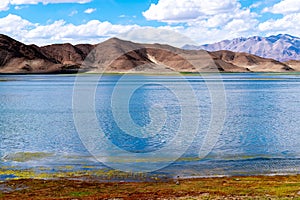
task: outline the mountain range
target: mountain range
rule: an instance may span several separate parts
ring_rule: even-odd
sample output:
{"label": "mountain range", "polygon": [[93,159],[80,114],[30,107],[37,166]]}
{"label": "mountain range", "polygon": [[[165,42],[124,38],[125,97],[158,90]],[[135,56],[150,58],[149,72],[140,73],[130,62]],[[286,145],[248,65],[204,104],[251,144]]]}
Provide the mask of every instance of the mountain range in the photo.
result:
{"label": "mountain range", "polygon": [[237,38],[230,40],[225,40],[212,44],[207,44],[199,46],[189,45],[185,45],[182,49],[193,50],[197,50],[204,49],[202,50],[212,51],[227,50],[237,52],[243,52],[256,55],[262,57],[267,58],[271,58],[283,62],[293,60],[300,60],[300,38],[296,37],[286,34],[280,34],[275,36],[263,37],[256,36],[247,38]]}
{"label": "mountain range", "polygon": [[112,38],[98,44],[93,45],[89,44],[83,44],[73,45],[68,43],[64,44],[55,44],[40,47],[36,45],[27,45],[5,35],[0,35],[0,73],[62,73],[87,72],[130,72],[134,73],[138,72],[145,73],[152,72],[156,73],[167,72],[214,72],[218,71],[225,72],[277,72],[300,71],[300,61],[281,62],[273,59],[265,58],[247,53],[239,52],[235,52],[224,50],[211,52],[203,50],[189,50],[177,48],[168,45],[158,44],[143,44]]}

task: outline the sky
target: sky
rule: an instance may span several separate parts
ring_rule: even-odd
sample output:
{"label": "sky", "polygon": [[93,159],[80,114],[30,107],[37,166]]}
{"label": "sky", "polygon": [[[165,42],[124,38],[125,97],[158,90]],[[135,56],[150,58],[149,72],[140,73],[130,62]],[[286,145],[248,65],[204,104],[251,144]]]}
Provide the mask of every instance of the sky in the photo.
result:
{"label": "sky", "polygon": [[285,34],[300,36],[300,0],[294,0],[173,0],[0,0],[0,33],[5,34],[27,44],[43,45],[68,42],[73,44],[84,43],[99,43],[109,38],[114,37],[140,42],[150,43],[159,42],[179,46],[185,43],[202,44],[217,42],[226,39],[231,39],[239,37],[262,36]]}

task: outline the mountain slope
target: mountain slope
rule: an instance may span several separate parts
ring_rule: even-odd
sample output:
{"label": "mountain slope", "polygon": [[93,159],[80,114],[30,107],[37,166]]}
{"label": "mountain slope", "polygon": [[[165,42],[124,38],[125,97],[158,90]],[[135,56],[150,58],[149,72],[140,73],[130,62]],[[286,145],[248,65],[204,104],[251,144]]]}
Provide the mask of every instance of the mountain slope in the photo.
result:
{"label": "mountain slope", "polygon": [[231,63],[237,66],[241,67],[253,72],[279,72],[290,71],[294,71],[294,69],[287,64],[289,63],[282,63],[278,61],[272,59],[268,59],[246,53],[237,53],[229,51],[223,51],[225,50],[221,51],[212,52],[211,55],[213,55],[218,59],[216,60],[221,60],[227,63]]}
{"label": "mountain slope", "polygon": [[[254,55],[237,53],[228,51],[220,52],[210,52],[202,51],[184,50],[167,45],[155,44],[139,44],[128,41],[124,41],[117,38],[112,38],[98,45],[90,55],[89,55],[91,62],[84,65],[93,67],[87,71],[100,72],[169,72],[173,71],[180,72],[214,72],[218,71],[227,72],[244,72],[259,71],[278,72],[293,71],[293,69],[283,63],[270,59],[264,59]],[[233,59],[224,59],[227,58],[219,54],[230,54]],[[248,63],[243,61],[248,59]]]}
{"label": "mountain slope", "polygon": [[23,72],[38,71],[36,72],[43,71],[44,67],[48,69],[53,68],[51,67],[58,63],[54,60],[48,57],[41,52],[37,46],[33,45],[26,45],[15,40],[5,35],[0,34],[0,64],[1,72],[4,68],[5,71],[16,72]]}
{"label": "mountain slope", "polygon": [[[253,55],[245,53],[236,53],[229,51],[223,51],[209,52],[202,50],[184,50],[167,45],[155,44],[142,44],[121,40],[117,38],[112,38],[97,45],[83,44],[76,45],[68,44],[57,44],[40,47],[33,45],[26,45],[4,35],[0,35],[0,73],[68,73],[80,71],[95,72],[141,72],[145,73],[152,72],[158,73],[165,72],[215,72],[219,71],[226,72],[256,72],[260,71],[265,72],[278,72],[295,71],[288,63],[283,63],[270,59],[266,59]],[[300,71],[300,68],[293,62],[292,64],[296,66],[295,69]]]}
{"label": "mountain slope", "polygon": [[54,57],[50,56],[44,51],[39,47],[35,45],[26,45],[11,38],[5,35],[0,34],[0,72],[3,73],[56,73],[71,72],[67,69],[70,67],[62,63]]}
{"label": "mountain slope", "polygon": [[296,71],[300,71],[300,61],[292,60],[285,62],[285,64],[292,68]]}
{"label": "mountain slope", "polygon": [[248,38],[238,38],[231,40],[226,40],[216,43],[212,44],[208,44],[200,46],[186,45],[183,47],[184,49],[195,50],[204,49],[202,50],[212,51],[227,50],[237,52],[243,52],[253,54],[262,57],[267,58],[271,58],[279,61],[300,60],[300,38],[285,34],[280,34],[276,36],[262,37],[256,36]]}

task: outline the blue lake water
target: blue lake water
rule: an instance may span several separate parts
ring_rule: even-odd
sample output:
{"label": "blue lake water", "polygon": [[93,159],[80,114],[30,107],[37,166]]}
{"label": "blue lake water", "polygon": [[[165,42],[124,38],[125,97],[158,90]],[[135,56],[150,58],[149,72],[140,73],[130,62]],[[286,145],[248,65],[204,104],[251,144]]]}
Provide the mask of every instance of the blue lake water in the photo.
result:
{"label": "blue lake water", "polygon": [[[105,137],[110,143],[127,153],[123,154],[92,137],[94,133],[88,131],[94,121],[84,123],[87,129],[85,133],[80,133],[76,128],[73,113],[75,75],[36,75],[0,76],[0,167],[18,167],[25,168],[48,167],[55,169],[60,166],[74,166],[74,170],[81,169],[88,165],[99,169],[116,166],[119,170],[128,163],[137,170],[154,163],[158,170],[154,173],[166,173],[172,175],[193,176],[240,175],[263,174],[292,174],[300,172],[300,75],[289,75],[252,73],[250,74],[222,74],[221,88],[209,88],[205,80],[211,83],[221,84],[214,74],[206,74],[205,78],[198,76],[153,76],[131,75],[122,82],[122,75],[104,75],[97,84],[94,95],[94,105],[90,105],[94,111],[97,123]],[[224,124],[218,134],[210,136],[213,141],[211,149],[204,158],[199,158],[199,153],[211,124],[213,98],[212,93],[225,93],[224,106],[213,111],[222,114],[222,109],[225,109]],[[78,79],[86,88],[94,86],[90,81],[97,75],[83,75],[84,79]],[[184,134],[179,141],[173,140],[182,124],[186,126]],[[197,102],[193,101],[185,85],[191,88]],[[78,105],[85,105],[91,103],[82,98]],[[164,153],[150,154],[165,148],[170,146]],[[188,110],[188,117],[182,117],[184,110]],[[184,142],[185,138],[191,142],[183,148]],[[28,153],[40,153],[38,156],[27,154]],[[134,155],[129,160],[127,155]],[[126,95],[131,96],[126,101]]]}

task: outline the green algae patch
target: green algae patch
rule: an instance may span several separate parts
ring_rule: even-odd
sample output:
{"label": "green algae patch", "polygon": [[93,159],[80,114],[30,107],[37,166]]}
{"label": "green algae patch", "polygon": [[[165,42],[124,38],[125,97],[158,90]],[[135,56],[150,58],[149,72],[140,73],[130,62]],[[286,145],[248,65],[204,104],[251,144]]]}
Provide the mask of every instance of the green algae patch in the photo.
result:
{"label": "green algae patch", "polygon": [[[90,179],[103,180],[107,181],[124,180],[130,180],[141,181],[152,180],[152,179],[148,174],[144,173],[122,172],[122,171],[107,169],[79,170],[75,170],[70,166],[61,166],[54,168],[48,168],[24,169],[16,168],[10,169],[3,167],[0,168],[0,177],[2,177],[2,180],[9,180],[32,179],[54,179],[67,178]],[[157,178],[153,180],[160,180],[166,177],[162,176],[157,176]]]}
{"label": "green algae patch", "polygon": [[74,166],[66,165],[68,166],[60,166],[56,169],[63,171],[70,170],[74,170]]}
{"label": "green algae patch", "polygon": [[88,166],[84,166],[81,168],[86,169],[95,169],[97,167],[93,166],[90,166],[86,165]]}
{"label": "green algae patch", "polygon": [[13,176],[13,178],[6,178],[6,180],[9,180],[23,178],[27,179],[30,178],[34,178],[36,177],[36,173],[34,171],[30,170],[21,170],[1,169],[0,171],[0,175],[3,176],[7,175],[8,176]]}
{"label": "green algae patch", "polygon": [[54,155],[53,153],[37,152],[19,152],[15,153],[9,154],[3,157],[4,160],[9,161],[22,162],[26,162],[28,161],[41,159],[53,156]]}
{"label": "green algae patch", "polygon": [[77,192],[73,192],[69,193],[68,197],[69,196],[74,197],[82,197],[91,195],[93,193],[86,191],[81,191]]}

